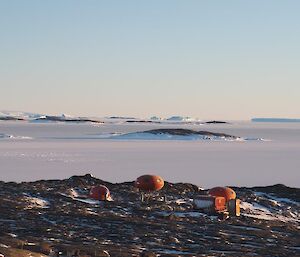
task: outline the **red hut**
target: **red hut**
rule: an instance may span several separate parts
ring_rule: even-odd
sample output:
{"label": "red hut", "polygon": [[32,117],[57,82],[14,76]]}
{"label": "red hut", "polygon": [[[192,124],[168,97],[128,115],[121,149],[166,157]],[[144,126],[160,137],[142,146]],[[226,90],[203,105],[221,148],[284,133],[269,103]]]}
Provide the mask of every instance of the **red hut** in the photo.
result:
{"label": "red hut", "polygon": [[236,199],[236,195],[235,191],[228,187],[215,187],[211,189],[208,192],[209,195],[217,197],[224,197],[228,203],[229,199],[230,200]]}
{"label": "red hut", "polygon": [[219,214],[224,217],[233,216],[240,216],[240,200],[236,198],[236,193],[231,188],[227,187],[214,187],[208,191],[208,195],[201,195],[195,198],[193,202],[196,209],[199,209],[209,213],[215,213]]}
{"label": "red hut", "polygon": [[93,187],[90,191],[89,197],[93,199],[102,201],[106,201],[110,199],[110,193],[109,189],[105,186],[104,185],[101,185]]}
{"label": "red hut", "polygon": [[163,188],[164,184],[164,180],[159,176],[153,175],[145,175],[138,177],[135,182],[135,187],[136,187],[140,190],[145,192],[149,192],[158,191]]}

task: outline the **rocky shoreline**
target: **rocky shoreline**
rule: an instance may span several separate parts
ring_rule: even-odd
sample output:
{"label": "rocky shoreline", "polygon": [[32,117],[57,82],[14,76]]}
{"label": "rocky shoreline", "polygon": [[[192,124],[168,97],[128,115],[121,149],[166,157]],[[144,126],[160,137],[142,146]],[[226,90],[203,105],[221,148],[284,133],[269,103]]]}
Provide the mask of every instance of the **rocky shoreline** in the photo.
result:
{"label": "rocky shoreline", "polygon": [[[242,212],[240,217],[234,217],[224,220],[205,214],[193,209],[192,200],[195,196],[207,193],[196,185],[184,183],[170,183],[166,182],[164,188],[147,202],[141,202],[139,193],[134,186],[134,182],[127,182],[115,184],[103,181],[88,174],[84,176],[74,176],[68,179],[17,183],[9,182],[0,182],[0,256],[83,256],[242,256],[297,256],[300,252],[299,232],[300,220],[300,189],[287,187],[283,185],[276,185],[268,187],[244,188],[233,187],[241,201]],[[107,186],[110,190],[114,201],[106,202],[100,202],[92,200],[86,197],[91,187],[100,184]]]}

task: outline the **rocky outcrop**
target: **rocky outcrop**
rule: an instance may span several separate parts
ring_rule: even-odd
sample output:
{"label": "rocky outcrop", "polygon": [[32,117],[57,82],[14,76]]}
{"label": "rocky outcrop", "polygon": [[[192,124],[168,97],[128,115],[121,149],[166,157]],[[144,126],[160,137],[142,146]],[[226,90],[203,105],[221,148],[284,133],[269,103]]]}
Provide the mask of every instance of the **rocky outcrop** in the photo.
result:
{"label": "rocky outcrop", "polygon": [[38,122],[39,121],[59,122],[63,122],[80,123],[105,123],[103,122],[98,120],[94,120],[85,118],[71,118],[60,116],[42,116],[44,117],[36,118],[34,121]]}
{"label": "rocky outcrop", "polygon": [[204,122],[207,124],[229,124],[229,123],[224,121],[220,121],[212,120],[214,121],[210,121]]}
{"label": "rocky outcrop", "polygon": [[198,131],[186,129],[156,129],[152,130],[145,131],[142,133],[159,134],[166,134],[180,136],[189,136],[193,135],[210,136],[220,137],[233,138],[238,138],[235,136],[223,133],[219,133],[206,131]]}
{"label": "rocky outcrop", "polygon": [[[147,202],[140,202],[140,194],[134,186],[134,182],[111,183],[95,178],[88,174],[84,176],[76,176],[63,180],[45,180],[33,182],[13,183],[0,182],[0,256],[24,256],[29,253],[33,256],[143,256],[254,256],[297,256],[299,252],[299,197],[299,189],[291,188],[280,185],[267,187],[245,188],[234,187],[238,197],[242,200],[242,215],[238,217],[232,217],[226,220],[221,220],[215,216],[211,216],[193,209],[192,199],[199,194],[206,194],[206,191],[193,184],[165,182],[164,188],[158,193],[153,193]],[[109,188],[114,201],[108,202],[100,202],[86,198],[89,191],[93,186],[101,184]]]}
{"label": "rocky outcrop", "polygon": [[24,121],[24,119],[23,118],[13,117],[7,116],[1,117],[0,115],[0,121]]}

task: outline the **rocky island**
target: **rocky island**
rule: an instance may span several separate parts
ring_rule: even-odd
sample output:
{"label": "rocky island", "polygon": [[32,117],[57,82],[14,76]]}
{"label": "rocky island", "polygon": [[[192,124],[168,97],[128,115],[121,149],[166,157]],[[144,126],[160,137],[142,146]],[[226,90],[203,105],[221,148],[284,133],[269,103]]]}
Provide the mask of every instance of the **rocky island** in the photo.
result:
{"label": "rocky island", "polygon": [[51,116],[45,115],[47,116],[44,116],[34,119],[33,122],[63,122],[80,123],[105,123],[99,120],[92,119],[79,117],[67,117],[63,115],[61,116]]}
{"label": "rocky island", "polygon": [[241,138],[236,136],[223,133],[214,132],[206,131],[200,131],[188,129],[176,128],[162,128],[160,129],[155,129],[143,131],[139,131],[120,135],[113,136],[112,139],[121,139],[152,140],[228,140],[232,141],[237,140],[244,140]]}

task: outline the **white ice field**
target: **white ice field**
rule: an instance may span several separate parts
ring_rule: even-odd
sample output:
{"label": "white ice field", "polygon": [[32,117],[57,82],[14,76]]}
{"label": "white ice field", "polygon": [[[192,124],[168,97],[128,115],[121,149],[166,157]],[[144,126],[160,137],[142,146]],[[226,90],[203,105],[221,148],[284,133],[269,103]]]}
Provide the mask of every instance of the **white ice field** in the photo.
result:
{"label": "white ice field", "polygon": [[[300,187],[300,123],[269,123],[235,122],[228,124],[207,124],[203,125],[175,124],[128,124],[120,122],[100,124],[86,123],[35,123],[24,121],[0,121],[0,180],[9,181],[30,181],[42,179],[59,179],[90,173],[99,178],[113,182],[133,181],[139,175],[147,173],[160,175],[170,182],[190,182],[205,188],[218,185],[251,186],[262,186],[280,183],[295,187]],[[215,139],[211,140],[172,138],[168,140],[148,138],[122,137],[117,136],[128,133],[161,128],[180,128],[224,133],[248,139],[267,139],[265,140],[225,140]]]}

